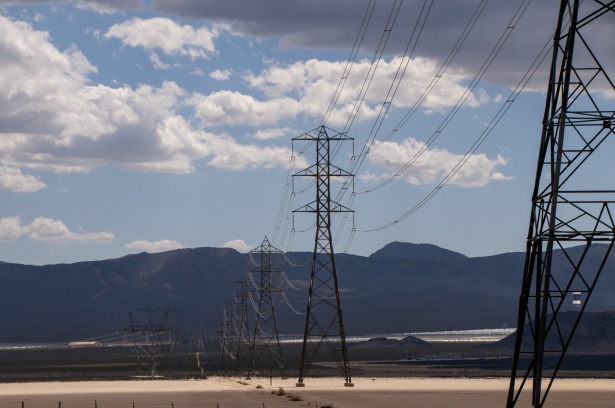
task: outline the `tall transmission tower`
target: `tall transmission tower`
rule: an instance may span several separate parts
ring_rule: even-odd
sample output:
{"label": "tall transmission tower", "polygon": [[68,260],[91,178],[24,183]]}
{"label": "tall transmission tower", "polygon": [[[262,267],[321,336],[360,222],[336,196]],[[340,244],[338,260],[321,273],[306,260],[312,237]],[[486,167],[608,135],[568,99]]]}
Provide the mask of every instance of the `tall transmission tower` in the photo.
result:
{"label": "tall transmission tower", "polygon": [[227,374],[230,373],[233,363],[232,361],[233,357],[231,349],[230,338],[230,320],[227,315],[226,308],[223,311],[223,320],[221,326],[221,340],[222,362],[222,368]]}
{"label": "tall transmission tower", "polygon": [[[580,8],[578,0],[561,0],[545,107],[538,163],[533,193],[512,371],[507,402],[507,408],[515,407],[525,385],[532,385],[532,407],[543,406],[586,306],[606,263],[615,241],[615,224],[612,213],[614,203],[612,146],[607,157],[606,145],[613,143],[615,116],[615,87],[613,79],[598,59],[612,56],[612,40],[596,35],[596,20],[613,22],[615,1],[585,1]],[[582,296],[586,299],[578,310],[566,312],[575,296]],[[572,325],[565,320],[573,314]],[[587,259],[591,248],[593,260]]]}
{"label": "tall transmission tower", "polygon": [[153,308],[149,307],[134,309],[138,312],[146,312],[147,316],[147,323],[143,324],[137,324],[134,319],[132,311],[129,311],[130,326],[124,329],[124,333],[129,333],[133,336],[134,348],[137,353],[137,372],[145,371],[152,376],[157,375],[159,363],[166,363],[168,351],[172,341],[172,331],[167,325],[168,318],[171,308]]}
{"label": "tall transmission tower", "polygon": [[250,351],[252,347],[252,342],[250,341],[249,326],[248,304],[247,281],[245,280],[234,282],[241,284],[240,312],[238,329],[239,333],[237,341],[236,360],[236,364],[235,371],[236,375],[241,375],[244,369],[251,368],[249,363],[250,359]]}
{"label": "tall transmission tower", "polygon": [[234,297],[230,303],[229,301],[229,312],[230,316],[227,320],[227,332],[229,352],[230,359],[236,362],[232,365],[237,366],[237,356],[236,352],[238,349],[239,333],[238,318],[235,307],[236,303]]}
{"label": "tall transmission tower", "polygon": [[260,282],[256,292],[258,296],[258,308],[256,312],[251,351],[251,368],[254,370],[259,361],[266,356],[270,358],[282,374],[283,370],[282,356],[276,319],[274,305],[273,293],[278,292],[278,289],[273,287],[272,282],[272,274],[281,272],[281,270],[272,266],[272,256],[276,254],[281,254],[282,251],[272,246],[266,236],[261,245],[249,252],[251,259],[258,258],[258,266],[251,271],[252,274],[260,273]]}
{"label": "tall transmission tower", "polygon": [[332,200],[330,187],[331,177],[353,177],[352,174],[332,164],[331,159],[332,142],[352,141],[354,139],[323,126],[297,137],[292,140],[314,142],[316,146],[316,164],[294,174],[296,176],[315,177],[316,185],[316,200],[293,211],[316,213],[316,231],[305,325],[299,375],[297,386],[304,387],[304,379],[323,344],[327,346],[345,380],[345,386],[353,386],[351,377],[343,323],[342,312],[331,230],[331,213],[352,212],[350,209]]}

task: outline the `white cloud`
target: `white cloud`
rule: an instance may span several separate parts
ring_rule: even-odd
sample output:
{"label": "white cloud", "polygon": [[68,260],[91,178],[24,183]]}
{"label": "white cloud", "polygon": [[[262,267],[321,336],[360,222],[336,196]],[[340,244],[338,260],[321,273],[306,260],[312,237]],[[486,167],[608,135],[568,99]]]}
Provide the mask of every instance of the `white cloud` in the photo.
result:
{"label": "white cloud", "polygon": [[[225,90],[206,95],[194,94],[187,102],[195,108],[201,127],[228,125],[268,126],[277,125],[300,115],[311,117],[321,117],[325,114],[347,62],[335,62],[312,59],[307,61],[299,61],[286,66],[273,65],[258,74],[251,73],[243,76],[250,87],[262,92],[265,98],[259,99],[251,95]],[[396,57],[389,60],[381,60],[370,86],[364,97],[364,104],[354,106],[371,64],[367,60],[356,63],[348,78],[329,119],[328,123],[335,126],[344,125],[355,109],[356,120],[361,121],[375,118],[386,97],[399,66],[409,62],[407,71],[399,87],[404,92],[398,92],[393,103],[394,109],[408,108],[414,106],[434,77],[439,67],[436,61],[420,58],[409,60]],[[424,100],[422,106],[427,113],[455,105],[467,89],[462,82],[468,78],[462,73],[449,68],[446,77],[442,77]],[[474,107],[489,102],[488,95],[482,90],[475,95],[470,93],[465,104]]]}
{"label": "white cloud", "polygon": [[153,65],[155,69],[160,70],[165,70],[169,69],[173,67],[178,67],[182,65],[180,64],[172,64],[164,63],[160,58],[157,53],[156,53],[152,51],[149,58]]}
{"label": "white cloud", "polygon": [[41,181],[37,178],[31,175],[23,174],[19,169],[0,165],[0,189],[3,190],[13,192],[33,192],[47,187],[46,184]]}
{"label": "white cloud", "polygon": [[286,127],[284,128],[277,128],[265,129],[259,130],[255,132],[253,137],[258,140],[265,140],[287,136],[295,136],[300,134],[301,132]]}
{"label": "white cloud", "polygon": [[[368,157],[372,165],[393,171],[397,171],[404,165],[412,160],[421,150],[425,150],[402,175],[409,184],[420,185],[438,182],[454,168],[464,155],[449,152],[445,149],[434,148],[432,149],[426,148],[425,144],[413,138],[409,138],[401,143],[391,142],[383,142],[379,148],[371,151]],[[510,180],[511,178],[496,171],[496,168],[507,164],[507,160],[499,155],[493,160],[482,154],[474,154],[452,178],[450,183],[465,187],[478,187],[486,185],[490,180]],[[384,173],[381,177],[388,177],[392,175]]]}
{"label": "white cloud", "polygon": [[[218,137],[210,141],[212,148],[216,150],[216,154],[208,163],[215,167],[237,170],[261,168],[267,168],[286,167],[291,156],[290,149],[279,147],[261,147],[253,145],[242,145],[237,143],[230,137]],[[301,167],[306,166],[306,160],[299,157],[296,161],[296,165]]]}
{"label": "white cloud", "polygon": [[231,248],[236,249],[236,250],[241,252],[245,252],[249,251],[255,247],[251,246],[242,240],[240,239],[236,239],[227,242],[223,244],[224,249],[225,248]]}
{"label": "white cloud", "polygon": [[162,240],[151,242],[153,241],[141,240],[137,240],[125,244],[124,247],[128,249],[143,251],[151,253],[161,252],[179,249],[185,247],[177,241],[171,240]]}
{"label": "white cloud", "polygon": [[[290,149],[239,144],[227,134],[217,134],[193,128],[189,122],[177,113],[177,109],[190,105],[188,93],[173,82],[165,82],[159,87],[144,85],[113,88],[102,85],[90,85],[88,75],[97,71],[76,48],[61,52],[51,44],[47,33],[36,31],[28,24],[0,16],[0,89],[0,161],[11,168],[31,168],[61,172],[84,172],[108,164],[117,164],[129,170],[186,173],[194,171],[194,160],[204,160],[211,165],[232,169],[281,166],[285,167],[291,155]],[[268,123],[268,108],[253,113],[254,121]],[[33,189],[37,186],[34,180],[25,176]],[[225,122],[219,117],[214,115],[212,121]]]}
{"label": "white cloud", "polygon": [[117,10],[126,9],[135,9],[142,5],[141,4],[142,0],[78,0],[76,4],[78,8],[91,9],[96,11],[100,13],[108,14],[113,12]]}
{"label": "white cloud", "polygon": [[69,241],[107,243],[115,240],[114,234],[109,232],[91,233],[77,233],[69,230],[67,226],[62,221],[51,218],[39,217],[34,220],[30,225],[22,226],[20,217],[9,217],[0,219],[0,241],[13,241],[25,235],[32,239],[42,241],[64,242]]}
{"label": "white cloud", "polygon": [[229,91],[220,91],[209,95],[195,94],[187,102],[196,109],[196,115],[201,121],[201,127],[225,125],[240,125],[259,126],[276,124],[283,120],[294,117],[302,111],[301,103],[291,98],[277,98],[264,101],[260,101],[250,95]]}
{"label": "white cloud", "polygon": [[204,27],[196,28],[189,25],[181,26],[172,20],[167,18],[156,17],[147,20],[135,18],[120,24],[113,25],[104,36],[106,39],[117,38],[125,45],[133,47],[142,47],[147,50],[160,49],[166,56],[187,56],[194,60],[198,58],[206,58],[215,51],[214,41],[218,35],[217,29],[210,30]]}
{"label": "white cloud", "polygon": [[12,241],[17,239],[23,234],[23,230],[21,226],[21,221],[19,216],[12,217],[0,218],[0,241]]}
{"label": "white cloud", "polygon": [[228,70],[219,70],[217,69],[209,73],[209,77],[219,81],[224,81],[229,79],[232,73]]}
{"label": "white cloud", "polygon": [[[272,98],[269,102],[279,99],[285,100],[291,98],[299,103],[302,113],[312,116],[320,116],[324,114],[331,100],[346,66],[346,62],[334,62],[312,59],[304,62],[299,61],[287,66],[272,66],[259,74],[249,74],[244,77],[251,87],[260,90],[266,95]],[[423,58],[415,58],[409,61],[400,57],[395,57],[389,60],[380,60],[374,77],[357,116],[357,120],[366,120],[376,116],[389,91],[390,86],[400,65],[409,64],[399,88],[404,92],[397,92],[392,105],[397,108],[411,108],[421,96],[438,71],[439,65],[437,61]],[[466,89],[462,82],[468,77],[462,72],[449,69],[446,76],[441,77],[421,106],[428,110],[440,110],[455,105]],[[331,115],[330,123],[334,125],[344,124],[353,110],[355,102],[370,68],[370,61],[363,60],[354,64],[343,91],[338,99],[338,104]],[[470,94],[466,102],[467,106],[478,106],[489,101],[486,94],[475,95]]]}

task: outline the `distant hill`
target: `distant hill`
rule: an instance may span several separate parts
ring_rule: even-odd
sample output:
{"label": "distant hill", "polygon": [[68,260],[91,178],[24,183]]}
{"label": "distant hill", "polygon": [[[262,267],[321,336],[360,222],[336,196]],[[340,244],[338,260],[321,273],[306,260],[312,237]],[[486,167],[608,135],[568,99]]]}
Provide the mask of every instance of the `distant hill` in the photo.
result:
{"label": "distant hill", "polygon": [[[130,324],[130,310],[136,324],[145,324],[148,317],[147,311],[135,309],[173,307],[168,324],[189,334],[203,329],[212,334],[235,293],[239,295],[240,285],[233,283],[242,279],[254,266],[247,255],[228,248],[197,248],[177,250],[154,254],[142,253],[109,260],[40,266],[0,263],[0,320],[2,327],[0,342],[29,341],[65,341],[84,340],[110,333],[119,332]],[[360,334],[511,327],[515,325],[524,257],[523,253],[510,253],[486,257],[471,258],[433,245],[393,242],[367,257],[341,254],[337,258],[342,304],[347,335]],[[592,310],[615,310],[615,258],[610,257],[601,281],[588,308]],[[306,288],[309,280],[311,253],[297,252],[286,254],[294,266],[283,266],[289,281],[297,288]],[[302,333],[306,317],[281,304],[278,311],[279,327],[282,333]],[[300,313],[305,310],[307,290],[295,290],[284,284],[284,290],[293,307]],[[595,253],[603,251],[603,247],[595,246],[587,256],[586,263],[598,262]],[[567,265],[556,253],[554,265],[561,269]]]}
{"label": "distant hill", "polygon": [[431,244],[411,244],[400,242],[394,242],[389,244],[372,254],[369,258],[411,260],[447,261],[456,261],[468,258],[466,256]]}
{"label": "distant hill", "polygon": [[[590,350],[594,353],[613,353],[615,350],[615,311],[607,311],[603,312],[584,312],[570,345],[569,351],[572,353]],[[558,314],[558,323],[563,333],[569,333],[576,319],[578,312],[574,311],[568,311]],[[551,330],[546,339],[545,344],[545,349],[551,349],[556,350],[561,348],[561,344],[558,339],[556,330]],[[515,345],[516,335],[514,334],[507,337],[493,346],[500,346],[512,349]],[[529,326],[526,326],[524,330],[523,342],[526,349],[531,345],[530,332]]]}

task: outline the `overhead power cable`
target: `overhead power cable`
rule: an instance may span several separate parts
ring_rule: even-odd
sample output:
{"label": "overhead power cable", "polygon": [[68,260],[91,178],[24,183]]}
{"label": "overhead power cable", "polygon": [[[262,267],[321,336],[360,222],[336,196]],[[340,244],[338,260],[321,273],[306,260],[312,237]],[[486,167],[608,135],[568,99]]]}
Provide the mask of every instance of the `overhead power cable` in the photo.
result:
{"label": "overhead power cable", "polygon": [[[401,58],[396,72],[378,114],[358,156],[352,156],[349,166],[351,173],[355,173],[361,166],[365,158],[376,138],[381,126],[387,115],[414,53],[429,16],[434,0],[425,0],[418,16],[410,37],[407,42],[404,52]],[[336,200],[341,201],[349,187],[349,182],[355,178],[350,177],[343,181],[342,187],[338,193]],[[350,214],[345,212],[336,237],[335,242],[339,240]],[[347,206],[350,208],[355,196],[354,191]],[[337,145],[333,156],[337,155]],[[354,221],[352,228],[354,231]]]}
{"label": "overhead power cable", "polygon": [[463,157],[459,161],[449,173],[442,179],[438,185],[417,204],[411,209],[393,221],[380,227],[366,230],[361,230],[361,232],[373,232],[388,228],[402,221],[417,211],[429,201],[447,184],[451,181],[463,166],[476,151],[497,125],[527,85],[537,70],[544,60],[550,54],[552,47],[550,40],[543,48],[530,67],[526,72],[518,84],[490,122]]}
{"label": "overhead power cable", "polygon": [[408,41],[402,57],[400,59],[400,63],[376,118],[357,159],[350,168],[350,172],[354,173],[357,169],[361,167],[367,153],[370,149],[387,115],[411,60],[430,13],[434,0],[425,0],[422,7],[411,35]]}
{"label": "overhead power cable", "polygon": [[384,137],[378,140],[374,146],[369,148],[369,152],[374,151],[398,132],[418,110],[422,105],[443,76],[449,67],[463,45],[482,14],[489,0],[481,0],[461,34],[457,41],[430,82],[412,107],[408,111],[397,125]]}
{"label": "overhead power cable", "polygon": [[394,26],[400,10],[403,1],[396,0],[393,5],[386,24],[373,57],[367,74],[356,101],[352,109],[346,124],[340,133],[348,133],[357,116],[371,84],[378,67]]}
{"label": "overhead power cable", "polygon": [[301,288],[300,288],[296,286],[288,279],[287,275],[283,272],[283,274],[282,272],[283,278],[288,286],[295,290],[304,290],[308,288],[309,286],[309,285],[305,287]]}
{"label": "overhead power cable", "polygon": [[435,141],[450,123],[473,92],[505,44],[516,25],[521,18],[532,0],[523,0],[516,12],[498,40],[498,41],[485,60],[477,73],[458,100],[435,131],[417,152],[398,170],[390,177],[376,186],[364,191],[356,194],[363,194],[375,191],[387,185],[399,177],[419,159]]}
{"label": "overhead power cable", "polygon": [[[418,109],[429,95],[442,77],[450,65],[469,35],[484,10],[489,0],[482,0],[474,11],[470,19],[445,60],[417,101],[406,115],[383,140],[388,140],[403,126]],[[362,150],[357,161],[351,168],[351,172],[357,172],[361,166],[367,154],[379,147],[383,143],[380,141],[374,146],[378,132],[374,133],[374,129],[379,130],[382,123],[379,116],[375,122]],[[412,35],[407,44],[404,56],[405,58],[407,54],[415,33],[421,21],[421,16],[425,10],[426,6],[426,1],[421,10],[421,14],[417,20]],[[413,54],[423,29],[433,2],[427,8],[427,13],[423,21],[410,56]],[[403,73],[405,73],[410,58],[407,58]],[[383,121],[391,104],[389,103],[385,113],[382,117]],[[389,95],[395,84],[394,79],[389,90]],[[399,86],[401,79],[399,80],[395,88],[395,93]],[[344,214],[344,223],[348,216],[348,214]],[[342,196],[338,195],[337,200],[341,200]],[[386,98],[383,107],[386,105]],[[368,143],[370,147],[367,149]],[[342,194],[345,191],[341,190]]]}
{"label": "overhead power cable", "polygon": [[282,297],[287,305],[295,314],[303,315],[307,314],[304,312],[300,312],[295,309],[290,302],[284,292],[280,292],[282,293]]}
{"label": "overhead power cable", "polygon": [[321,121],[320,125],[325,125],[337,103],[355,62],[364,38],[376,4],[376,0],[370,0],[368,5],[350,55],[347,62],[344,70],[330,104]]}
{"label": "overhead power cable", "polygon": [[[376,0],[370,0],[366,8],[354,45],[347,62],[346,67],[335,92],[321,122],[322,123],[326,122],[346,84],[346,80],[354,64],[368,27],[376,4]],[[284,189],[283,197],[276,225],[273,241],[275,244],[284,213],[290,213],[285,211],[287,201],[290,203],[296,194],[300,194],[305,191],[297,193],[293,192],[290,200],[286,199],[289,195],[290,187],[294,165],[296,159],[294,155],[291,158],[288,169],[287,177]],[[308,146],[307,144],[299,154],[304,153]],[[287,215],[286,220],[286,227],[288,226],[289,218]],[[283,247],[283,239],[278,246]]]}

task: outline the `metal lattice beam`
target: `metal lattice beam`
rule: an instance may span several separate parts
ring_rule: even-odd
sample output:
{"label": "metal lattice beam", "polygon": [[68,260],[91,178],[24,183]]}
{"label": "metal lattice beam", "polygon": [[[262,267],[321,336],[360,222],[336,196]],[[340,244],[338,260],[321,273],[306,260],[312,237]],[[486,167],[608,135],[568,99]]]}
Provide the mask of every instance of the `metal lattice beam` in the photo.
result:
{"label": "metal lattice beam", "polygon": [[345,385],[352,386],[350,370],[346,345],[336,267],[331,234],[331,214],[337,212],[352,212],[350,209],[332,200],[330,186],[331,177],[352,177],[353,175],[330,163],[331,141],[339,142],[353,140],[344,134],[337,133],[323,126],[293,139],[293,141],[306,141],[316,143],[316,164],[293,175],[316,178],[316,200],[294,211],[295,212],[307,212],[316,214],[316,231],[308,300],[299,375],[297,386],[303,386],[304,379],[323,345],[328,348],[345,380]]}
{"label": "metal lattice beam", "polygon": [[282,375],[283,371],[282,356],[276,319],[273,294],[278,292],[277,288],[273,287],[272,282],[272,274],[283,272],[272,265],[272,255],[282,253],[282,251],[272,246],[266,236],[261,245],[250,252],[251,256],[259,259],[259,265],[249,273],[260,274],[259,286],[256,291],[258,298],[258,309],[256,312],[254,330],[252,340],[251,353],[251,367],[253,372],[258,363],[265,357],[270,358]]}
{"label": "metal lattice beam", "polygon": [[[596,177],[596,166],[612,165],[612,160],[599,155],[614,138],[615,88],[611,75],[599,61],[599,57],[607,57],[610,50],[594,46],[590,28],[592,23],[599,18],[614,18],[614,2],[585,1],[581,8],[578,0],[562,0],[554,40],[553,55],[546,101],[538,163],[532,201],[512,372],[507,402],[507,408],[515,407],[525,386],[531,383],[532,407],[542,407],[553,384],[585,308],[603,270],[615,242],[615,224],[612,213],[615,202],[611,169],[608,177]],[[564,313],[572,304],[573,292],[586,298],[581,307]],[[587,254],[591,251],[601,259],[598,263],[588,262]],[[575,314],[570,322],[570,313]]]}

